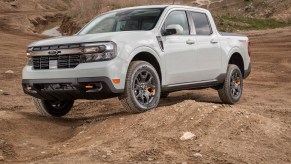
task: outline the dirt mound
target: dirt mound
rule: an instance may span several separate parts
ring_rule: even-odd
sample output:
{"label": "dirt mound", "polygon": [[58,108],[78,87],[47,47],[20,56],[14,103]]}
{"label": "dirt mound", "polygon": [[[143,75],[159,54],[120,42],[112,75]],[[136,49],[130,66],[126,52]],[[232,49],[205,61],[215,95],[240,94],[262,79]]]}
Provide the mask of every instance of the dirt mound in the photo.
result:
{"label": "dirt mound", "polygon": [[[88,122],[79,127],[76,135],[65,142],[67,146],[60,155],[44,160],[44,162],[52,161],[56,162],[71,158],[77,154],[78,159],[73,157],[73,160],[88,161],[97,161],[107,163],[120,163],[151,162],[169,163],[174,161],[179,163],[186,162],[221,163],[234,163],[241,162],[252,163],[259,162],[262,155],[271,163],[282,161],[288,162],[288,146],[281,143],[289,141],[290,130],[286,124],[274,121],[270,118],[265,117],[249,112],[246,108],[239,106],[226,106],[217,104],[196,102],[193,100],[187,100],[170,106],[164,106],[143,114],[135,115],[129,115],[122,113],[117,114],[114,112],[103,120]],[[184,142],[179,139],[185,131],[190,131],[197,136],[193,139]],[[277,153],[267,153],[275,150],[282,152],[282,148],[286,150],[286,155]],[[198,157],[193,154],[199,153],[203,156]]]}

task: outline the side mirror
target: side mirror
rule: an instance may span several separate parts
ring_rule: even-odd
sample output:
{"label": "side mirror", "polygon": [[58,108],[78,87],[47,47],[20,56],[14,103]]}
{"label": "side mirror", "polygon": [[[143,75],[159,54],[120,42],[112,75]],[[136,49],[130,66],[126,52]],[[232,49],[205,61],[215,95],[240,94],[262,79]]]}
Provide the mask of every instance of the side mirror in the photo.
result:
{"label": "side mirror", "polygon": [[164,35],[172,35],[176,34],[179,35],[183,34],[183,30],[184,31],[182,26],[178,24],[171,24],[173,25],[169,25],[167,26],[165,32],[164,30]]}

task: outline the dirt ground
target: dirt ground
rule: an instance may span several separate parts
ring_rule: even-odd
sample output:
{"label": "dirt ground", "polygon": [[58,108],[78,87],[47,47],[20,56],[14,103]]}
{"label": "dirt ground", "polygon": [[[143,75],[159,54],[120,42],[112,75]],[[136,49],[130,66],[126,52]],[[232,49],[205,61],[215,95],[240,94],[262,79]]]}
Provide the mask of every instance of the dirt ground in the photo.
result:
{"label": "dirt ground", "polygon": [[[158,108],[145,113],[133,115],[124,112],[117,98],[99,101],[77,101],[73,110],[65,118],[47,118],[39,116],[34,107],[30,97],[23,94],[21,87],[21,71],[26,62],[25,51],[28,43],[42,38],[45,36],[25,34],[14,28],[14,24],[10,22],[10,17],[23,14],[19,13],[0,13],[0,142],[0,163],[42,163],[46,162],[57,163],[76,163],[80,162],[93,163],[204,163],[291,163],[291,42],[291,27],[280,29],[244,32],[249,35],[252,45],[252,61],[253,69],[249,78],[245,80],[243,97],[237,105],[227,105],[221,104],[216,91],[212,89],[172,92],[168,98],[162,99]],[[191,140],[183,141],[179,138],[188,130],[197,136]],[[14,74],[6,74],[6,70],[13,70]]]}

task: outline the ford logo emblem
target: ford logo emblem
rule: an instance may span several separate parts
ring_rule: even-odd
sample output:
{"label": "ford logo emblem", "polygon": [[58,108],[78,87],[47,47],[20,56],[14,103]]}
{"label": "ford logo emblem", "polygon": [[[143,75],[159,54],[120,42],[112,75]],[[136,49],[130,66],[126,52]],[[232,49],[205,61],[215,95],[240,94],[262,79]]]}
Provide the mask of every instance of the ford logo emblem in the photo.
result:
{"label": "ford logo emblem", "polygon": [[50,55],[59,55],[57,54],[61,53],[61,51],[55,50],[49,50],[48,53]]}

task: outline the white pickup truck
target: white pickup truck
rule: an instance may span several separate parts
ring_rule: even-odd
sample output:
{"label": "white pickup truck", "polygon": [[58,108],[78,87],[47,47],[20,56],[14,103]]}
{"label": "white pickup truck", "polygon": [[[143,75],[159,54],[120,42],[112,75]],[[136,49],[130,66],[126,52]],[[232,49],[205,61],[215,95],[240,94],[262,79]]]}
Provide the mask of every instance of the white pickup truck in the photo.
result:
{"label": "white pickup truck", "polygon": [[24,67],[22,85],[25,93],[32,96],[36,107],[42,115],[58,117],[63,116],[70,111],[75,99],[104,99],[118,96],[126,111],[134,113],[144,112],[157,106],[161,97],[166,97],[170,92],[187,89],[197,89],[211,87],[218,90],[219,95],[223,103],[234,104],[240,100],[243,89],[243,79],[247,77],[251,71],[249,41],[246,36],[219,32],[209,11],[204,9],[186,6],[168,5],[157,6],[143,6],[121,9],[108,12],[98,16],[90,22],[79,32],[72,36],[57,37],[34,42],[27,47],[28,64]]}

